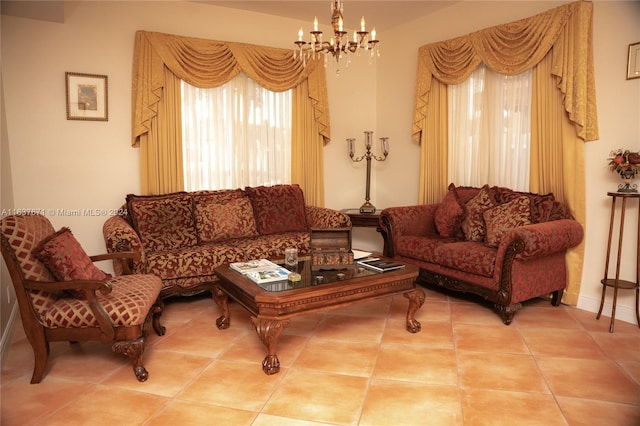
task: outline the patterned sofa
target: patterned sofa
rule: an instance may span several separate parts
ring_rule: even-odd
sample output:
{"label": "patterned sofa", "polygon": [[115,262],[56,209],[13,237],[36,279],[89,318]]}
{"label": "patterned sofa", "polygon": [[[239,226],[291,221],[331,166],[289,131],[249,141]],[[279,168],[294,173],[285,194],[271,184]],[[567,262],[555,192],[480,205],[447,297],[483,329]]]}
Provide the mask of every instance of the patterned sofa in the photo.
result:
{"label": "patterned sofa", "polygon": [[[134,272],[155,274],[162,279],[163,287],[159,297],[164,298],[179,295],[191,295],[207,291],[212,292],[217,278],[213,272],[216,267],[227,262],[235,262],[261,258],[283,259],[285,247],[297,247],[301,257],[310,254],[310,228],[351,228],[351,223],[348,216],[336,210],[305,205],[303,192],[298,185],[277,185],[228,190],[187,192],[180,192],[155,196],[127,195],[123,215],[110,217],[103,225],[103,234],[108,252],[132,250],[141,253],[140,260],[132,264]],[[118,265],[114,264],[116,274],[120,273]]]}
{"label": "patterned sofa", "polygon": [[583,227],[572,218],[563,204],[555,200],[553,194],[541,195],[514,191],[504,187],[456,187],[452,183],[442,203],[385,208],[381,213],[380,222],[388,256],[400,261],[416,264],[420,267],[418,283],[435,285],[457,291],[473,293],[493,302],[504,323],[509,325],[523,301],[537,297],[553,294],[552,303],[556,307],[560,302],[566,283],[565,251],[581,243],[583,236]]}

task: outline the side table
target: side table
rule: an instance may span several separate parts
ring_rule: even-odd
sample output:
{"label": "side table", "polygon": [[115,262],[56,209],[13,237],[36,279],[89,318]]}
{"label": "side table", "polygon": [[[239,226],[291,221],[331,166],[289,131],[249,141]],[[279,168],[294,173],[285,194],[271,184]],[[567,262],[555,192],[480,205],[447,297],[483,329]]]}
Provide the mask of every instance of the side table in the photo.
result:
{"label": "side table", "polygon": [[[360,213],[359,208],[350,208],[348,209],[342,209],[341,211],[349,216],[353,227],[374,227],[379,232],[383,231],[382,230],[379,225],[380,214],[382,210],[377,208],[374,213]],[[387,254],[386,241],[383,253]]]}
{"label": "side table", "polygon": [[[600,318],[603,309],[607,287],[613,287],[614,291],[610,326],[609,331],[613,333],[618,289],[628,290],[626,289],[635,290],[636,294],[636,304],[635,309],[638,326],[640,327],[640,283],[639,279],[640,275],[640,193],[607,192],[612,199],[609,233],[606,259],[604,277],[601,281],[603,287],[600,307],[596,319]],[[639,201],[638,216],[639,221],[636,239],[636,273],[635,282],[620,279],[620,270],[624,229],[626,204],[628,199],[635,199]],[[611,255],[612,243],[612,239],[614,228],[615,208],[617,197],[622,199],[620,220],[615,278],[608,278],[609,264]]]}

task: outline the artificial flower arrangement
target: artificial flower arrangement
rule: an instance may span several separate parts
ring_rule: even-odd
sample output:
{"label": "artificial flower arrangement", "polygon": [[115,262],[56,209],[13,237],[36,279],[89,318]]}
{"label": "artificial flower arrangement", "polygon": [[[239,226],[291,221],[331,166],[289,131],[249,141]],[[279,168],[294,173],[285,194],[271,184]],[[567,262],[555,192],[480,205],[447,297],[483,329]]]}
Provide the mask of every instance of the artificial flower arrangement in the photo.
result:
{"label": "artificial flower arrangement", "polygon": [[624,178],[634,178],[640,171],[640,154],[637,152],[632,152],[628,150],[619,149],[612,151],[611,150],[608,166],[611,172],[615,172]]}

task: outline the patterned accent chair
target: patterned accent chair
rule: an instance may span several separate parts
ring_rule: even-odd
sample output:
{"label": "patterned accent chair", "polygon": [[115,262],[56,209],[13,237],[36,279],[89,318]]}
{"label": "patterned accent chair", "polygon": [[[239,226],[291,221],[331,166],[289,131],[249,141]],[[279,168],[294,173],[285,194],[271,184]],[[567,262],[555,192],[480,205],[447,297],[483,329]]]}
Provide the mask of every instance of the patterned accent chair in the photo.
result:
{"label": "patterned accent chair", "polygon": [[[62,341],[76,342],[85,341],[97,341],[111,344],[114,352],[123,354],[131,359],[135,375],[140,382],[148,379],[148,373],[141,361],[145,346],[147,322],[152,321],[154,329],[158,335],[164,335],[165,329],[160,324],[163,303],[158,298],[162,285],[161,279],[153,275],[131,274],[112,277],[93,266],[93,262],[139,256],[135,253],[115,253],[88,257],[67,228],[56,232],[47,218],[41,215],[14,215],[3,218],[0,223],[1,251],[13,283],[24,330],[33,350],[35,360],[31,383],[39,383],[44,376],[49,353],[49,342]],[[123,269],[128,269],[125,258]]]}

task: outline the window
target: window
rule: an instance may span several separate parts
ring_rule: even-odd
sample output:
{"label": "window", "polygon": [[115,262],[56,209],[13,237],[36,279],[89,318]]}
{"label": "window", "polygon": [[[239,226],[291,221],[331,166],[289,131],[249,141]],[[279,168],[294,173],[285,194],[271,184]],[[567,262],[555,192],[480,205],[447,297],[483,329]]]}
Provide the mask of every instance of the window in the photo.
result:
{"label": "window", "polygon": [[530,70],[516,76],[507,76],[499,74],[481,65],[468,80],[460,84],[448,86],[449,142],[448,166],[449,180],[459,185],[480,186],[485,184],[506,186],[516,190],[527,191],[529,187],[529,162],[530,156],[532,71]]}
{"label": "window", "polygon": [[221,87],[206,89],[197,88],[182,81],[181,90],[182,94],[183,158],[186,191],[241,188],[247,186],[272,185],[290,183],[291,145],[291,126],[292,106],[291,91],[277,93],[266,90],[247,77],[243,72]]}

